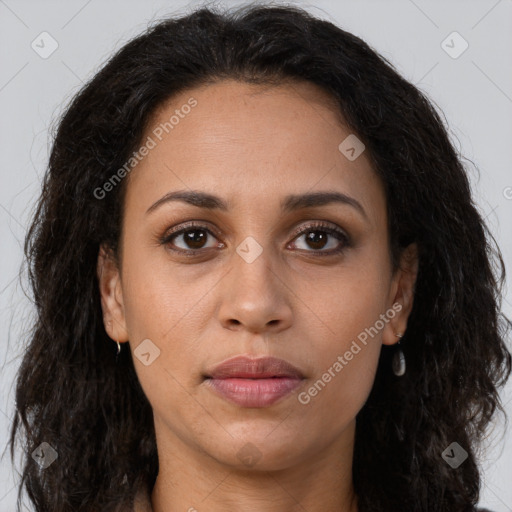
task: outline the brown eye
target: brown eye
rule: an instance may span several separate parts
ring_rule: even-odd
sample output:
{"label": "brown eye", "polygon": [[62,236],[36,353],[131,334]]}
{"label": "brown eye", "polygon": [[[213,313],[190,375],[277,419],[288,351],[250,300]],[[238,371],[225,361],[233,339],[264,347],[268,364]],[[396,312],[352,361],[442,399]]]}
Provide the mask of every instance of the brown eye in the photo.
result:
{"label": "brown eye", "polygon": [[195,249],[199,249],[203,248],[205,244],[209,234],[206,230],[192,229],[182,232],[179,236],[183,237],[183,241],[187,248]]}
{"label": "brown eye", "polygon": [[317,252],[323,254],[336,254],[342,251],[350,245],[348,236],[342,231],[336,228],[333,228],[324,224],[315,224],[311,225],[308,225],[306,229],[302,230],[295,239],[296,240],[304,239],[304,243],[299,244],[303,247],[297,247],[296,241],[294,244],[299,250],[303,250],[309,252]]}
{"label": "brown eye", "polygon": [[162,244],[170,247],[170,249],[179,252],[194,253],[203,249],[215,247],[215,244],[208,246],[207,244],[209,238],[215,239],[214,235],[207,227],[200,225],[187,225],[189,226],[173,232],[165,236],[161,241]]}
{"label": "brown eye", "polygon": [[316,230],[314,231],[309,231],[305,236],[305,240],[308,245],[314,249],[324,249],[328,242],[328,239],[332,236],[323,231]]}

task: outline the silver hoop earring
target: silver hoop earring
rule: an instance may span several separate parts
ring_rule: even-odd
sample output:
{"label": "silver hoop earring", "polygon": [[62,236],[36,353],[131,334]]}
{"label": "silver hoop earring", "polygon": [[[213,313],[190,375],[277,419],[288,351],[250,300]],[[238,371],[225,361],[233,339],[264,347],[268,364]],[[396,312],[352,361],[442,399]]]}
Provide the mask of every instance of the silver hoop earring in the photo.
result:
{"label": "silver hoop earring", "polygon": [[[400,346],[400,339],[398,342],[398,347],[395,352],[393,356],[392,365],[393,372],[395,376],[400,377],[404,375],[406,370],[406,362],[404,354]],[[396,334],[397,338],[401,338],[404,336],[401,334]]]}

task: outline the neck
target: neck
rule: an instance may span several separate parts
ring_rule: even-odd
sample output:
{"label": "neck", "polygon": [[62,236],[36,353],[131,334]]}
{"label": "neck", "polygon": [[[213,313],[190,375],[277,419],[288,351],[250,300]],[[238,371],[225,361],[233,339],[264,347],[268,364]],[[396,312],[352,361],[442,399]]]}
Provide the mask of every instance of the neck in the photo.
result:
{"label": "neck", "polygon": [[176,512],[180,511],[195,512],[237,512],[241,510],[248,512],[338,512],[357,512],[357,499],[354,492],[352,477],[352,464],[355,422],[344,431],[342,436],[323,450],[288,458],[288,463],[283,463],[283,456],[279,457],[281,467],[264,466],[263,460],[252,467],[241,470],[191,448],[175,438],[168,444],[156,441],[159,447],[159,473],[151,496],[152,512]]}

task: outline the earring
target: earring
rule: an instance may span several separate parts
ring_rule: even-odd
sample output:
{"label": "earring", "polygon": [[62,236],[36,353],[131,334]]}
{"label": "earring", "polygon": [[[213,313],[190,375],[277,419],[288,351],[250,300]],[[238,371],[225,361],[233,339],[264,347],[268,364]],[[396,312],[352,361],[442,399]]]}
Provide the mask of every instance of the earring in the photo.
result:
{"label": "earring", "polygon": [[118,349],[117,347],[116,359],[115,357],[116,361],[116,365],[118,362],[119,355],[121,351],[121,346],[119,342],[120,341],[116,341]]}
{"label": "earring", "polygon": [[[393,357],[392,364],[393,373],[399,377],[404,375],[406,370],[406,362],[405,357],[403,352],[399,346],[395,352]],[[401,338],[404,336],[401,334],[396,334],[397,338]],[[397,344],[400,345],[400,339]]]}

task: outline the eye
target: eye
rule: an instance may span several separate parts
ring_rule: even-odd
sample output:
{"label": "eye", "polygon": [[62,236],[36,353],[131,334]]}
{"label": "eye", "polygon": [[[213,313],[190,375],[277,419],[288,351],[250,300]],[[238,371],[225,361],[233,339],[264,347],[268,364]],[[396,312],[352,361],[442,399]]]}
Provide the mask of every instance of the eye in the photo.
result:
{"label": "eye", "polygon": [[215,245],[206,246],[207,238],[216,236],[209,229],[202,225],[193,223],[189,223],[186,227],[170,233],[166,235],[162,238],[161,243],[165,245],[169,245],[171,250],[192,255],[201,250],[215,247]]}
{"label": "eye", "polygon": [[[304,241],[298,249],[308,252],[316,253],[327,256],[337,254],[341,252],[346,248],[350,246],[350,239],[341,229],[332,227],[331,225],[321,222],[314,222],[302,227],[300,231],[296,232],[293,240],[298,240],[304,237]],[[224,247],[224,243],[213,244],[207,245],[208,237],[216,238],[215,234],[205,226],[192,221],[184,227],[170,232],[163,236],[160,240],[161,244],[168,246],[172,251],[184,254],[188,256],[193,256],[207,249],[218,247]],[[296,248],[297,242],[292,245]],[[307,247],[313,248],[309,251]],[[308,246],[304,248],[305,243]]]}
{"label": "eye", "polygon": [[[304,243],[301,244],[303,247],[298,247],[301,250],[320,253],[323,255],[330,255],[337,254],[343,251],[346,247],[350,246],[350,241],[348,236],[341,230],[320,222],[308,224],[306,228],[301,230],[295,240],[299,240],[304,237]],[[303,248],[306,245],[314,250],[313,251]],[[322,250],[327,248],[331,250]]]}

